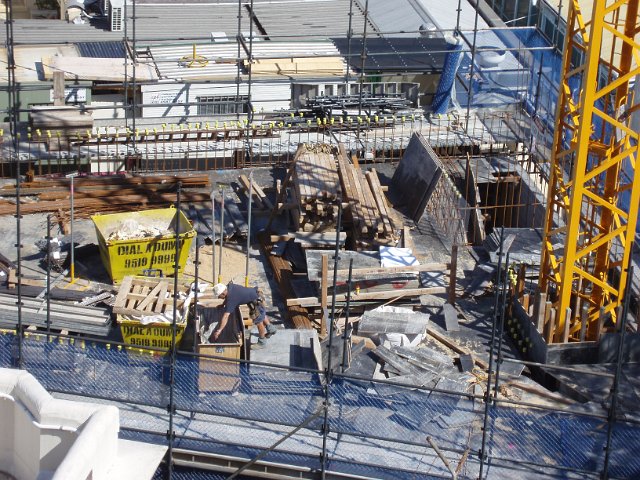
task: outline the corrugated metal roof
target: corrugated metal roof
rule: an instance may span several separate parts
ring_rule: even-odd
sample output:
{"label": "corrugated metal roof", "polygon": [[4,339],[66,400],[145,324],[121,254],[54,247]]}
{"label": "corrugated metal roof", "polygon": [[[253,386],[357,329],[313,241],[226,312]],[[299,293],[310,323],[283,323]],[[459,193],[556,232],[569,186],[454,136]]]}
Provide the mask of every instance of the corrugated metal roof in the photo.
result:
{"label": "corrugated metal roof", "polygon": [[193,62],[191,69],[186,66],[190,61],[185,59],[193,58],[193,48],[187,45],[183,46],[152,46],[150,50],[160,74],[161,78],[180,80],[186,79],[225,78],[231,78],[236,76],[237,68],[235,61],[237,53],[237,46],[235,42],[231,43],[201,44],[196,46],[196,56],[203,59],[206,63]]}
{"label": "corrugated metal roof", "polygon": [[[198,66],[198,62],[194,62],[191,68],[185,66],[193,56],[193,47],[188,45],[178,46],[152,46],[150,50],[162,78],[180,80],[235,78],[237,71],[236,61],[237,55],[237,42],[228,42],[226,43],[196,44],[196,55],[207,60],[206,65]],[[253,54],[255,59],[267,59],[300,57],[323,58],[340,56],[338,49],[330,42],[273,42],[262,41],[253,43]],[[242,56],[246,57],[243,51]]]}
{"label": "corrugated metal roof", "polygon": [[[277,8],[275,3],[254,1],[254,10],[260,24],[268,36],[276,37],[281,36],[313,36],[319,38],[328,38],[338,36],[346,36],[348,31],[350,0],[291,0],[284,2]],[[352,28],[354,32],[362,32],[364,23],[364,14],[358,3],[354,1],[353,8]],[[368,29],[371,33],[373,27],[371,24]]]}
{"label": "corrugated metal roof", "polygon": [[[211,39],[211,32],[224,32],[228,38],[234,38],[237,31],[238,3],[231,1],[216,3],[210,2],[198,2],[180,3],[169,1],[165,3],[157,0],[147,3],[141,0],[136,0],[136,39],[142,43],[199,39]],[[336,36],[345,36],[347,32],[350,0],[292,0],[266,1],[254,0],[254,8],[258,21],[268,35],[303,37],[312,35],[320,40]],[[124,32],[109,32],[106,19],[92,20],[93,25],[86,24],[80,25],[70,24],[61,20],[14,20],[14,41],[19,44],[71,43],[105,41],[116,41],[124,37]],[[361,8],[354,1],[353,31],[360,32],[364,21]],[[249,13],[247,9],[249,2],[243,0],[241,32],[249,32]],[[128,6],[126,19],[129,39],[133,33],[132,7]],[[0,29],[0,39],[5,40],[6,34],[5,29]],[[255,35],[261,35],[259,29],[254,26]]]}
{"label": "corrugated metal roof", "polygon": [[98,58],[123,58],[126,52],[123,41],[106,41],[104,42],[80,42],[76,44],[80,54],[80,56]]}
{"label": "corrugated metal roof", "polygon": [[[387,37],[383,38],[369,38],[366,42],[366,53],[365,72],[416,72],[425,73],[432,72],[436,73],[441,71],[448,48],[445,38],[426,38]],[[348,60],[350,66],[355,70],[361,70],[361,62],[360,53],[362,49],[362,39],[351,39],[351,56]],[[348,49],[347,39],[342,38],[333,40],[342,54],[347,55]]]}
{"label": "corrugated metal roof", "polygon": [[[369,0],[369,11],[368,15],[371,21],[377,28],[381,35],[387,34],[394,37],[417,37],[421,26],[428,28],[432,25],[435,29],[435,23],[421,5],[414,0],[394,0],[392,9],[388,0]],[[401,32],[413,32],[411,33],[399,33]]]}
{"label": "corrugated metal roof", "polygon": [[[415,0],[428,14],[433,20],[436,26],[442,30],[448,30],[450,34],[456,27],[458,12],[457,13],[458,2],[449,0]],[[459,3],[461,8],[460,15],[460,24],[459,26],[461,30],[473,30],[476,18],[476,9],[468,0],[463,0]],[[478,20],[477,25],[479,29],[487,29],[488,25],[481,15],[478,15]]]}
{"label": "corrugated metal roof", "polygon": [[[87,24],[79,25],[71,24],[63,20],[19,19],[14,21],[13,31],[15,44],[48,44],[52,43],[61,44],[71,44],[81,42],[118,40],[123,38],[122,32],[111,32],[99,29]],[[6,29],[0,29],[0,38],[4,44],[6,40]]]}

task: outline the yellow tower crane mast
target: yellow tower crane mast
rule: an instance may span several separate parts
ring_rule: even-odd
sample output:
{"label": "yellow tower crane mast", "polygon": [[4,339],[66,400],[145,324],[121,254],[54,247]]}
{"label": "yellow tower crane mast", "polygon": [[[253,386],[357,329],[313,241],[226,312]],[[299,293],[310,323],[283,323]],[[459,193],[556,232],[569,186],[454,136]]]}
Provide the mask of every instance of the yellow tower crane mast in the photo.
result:
{"label": "yellow tower crane mast", "polygon": [[[632,86],[640,82],[640,49],[638,7],[639,0],[616,1],[612,0],[570,0],[552,154],[539,287],[553,303],[554,316],[549,340],[556,343],[579,340],[596,340],[602,326],[600,319],[609,316],[616,322],[618,309],[622,304],[627,273],[626,268],[632,253],[640,202],[639,147],[639,132],[632,127],[632,121],[640,112],[640,90]],[[585,16],[579,4],[585,5]],[[586,9],[592,9],[587,19]]]}

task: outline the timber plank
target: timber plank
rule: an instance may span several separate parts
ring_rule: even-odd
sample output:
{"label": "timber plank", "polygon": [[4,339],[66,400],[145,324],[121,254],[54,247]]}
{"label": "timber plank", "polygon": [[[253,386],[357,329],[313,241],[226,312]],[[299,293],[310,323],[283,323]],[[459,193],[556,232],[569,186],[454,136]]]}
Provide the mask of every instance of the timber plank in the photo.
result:
{"label": "timber plank", "polygon": [[368,181],[378,209],[379,214],[386,234],[393,235],[393,228],[390,220],[385,198],[375,169],[371,169],[366,175]]}
{"label": "timber plank", "polygon": [[146,309],[148,305],[150,305],[157,296],[161,288],[161,285],[165,282],[160,282],[147,294],[146,298],[139,303],[137,307],[137,308],[141,310],[145,310]]}
{"label": "timber plank", "polygon": [[115,301],[114,308],[124,308],[127,299],[127,295],[131,289],[131,285],[133,280],[133,276],[126,276],[123,280],[119,288],[117,296]]}
{"label": "timber plank", "polygon": [[[368,292],[363,292],[359,293],[351,292],[351,302],[373,300],[381,300],[398,299],[409,296],[418,296],[428,294],[446,293],[446,287],[431,287],[429,288],[422,288],[399,290]],[[294,306],[315,307],[320,306],[320,300],[316,297],[303,297],[301,298],[288,298],[286,301],[287,306]],[[335,300],[341,302],[346,301],[347,294],[337,294]]]}

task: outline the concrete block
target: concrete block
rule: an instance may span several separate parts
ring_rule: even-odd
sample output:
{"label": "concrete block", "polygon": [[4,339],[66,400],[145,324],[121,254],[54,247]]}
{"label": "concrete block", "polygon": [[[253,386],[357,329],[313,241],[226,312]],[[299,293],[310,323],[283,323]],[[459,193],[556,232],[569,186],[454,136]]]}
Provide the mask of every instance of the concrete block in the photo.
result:
{"label": "concrete block", "polygon": [[460,331],[458,320],[458,314],[456,309],[450,303],[445,303],[443,306],[443,312],[445,323],[445,329],[448,331]]}
{"label": "concrete block", "polygon": [[474,362],[473,358],[471,354],[462,354],[464,355],[460,355],[459,360],[460,367],[462,372],[470,372],[473,370],[474,366]]}

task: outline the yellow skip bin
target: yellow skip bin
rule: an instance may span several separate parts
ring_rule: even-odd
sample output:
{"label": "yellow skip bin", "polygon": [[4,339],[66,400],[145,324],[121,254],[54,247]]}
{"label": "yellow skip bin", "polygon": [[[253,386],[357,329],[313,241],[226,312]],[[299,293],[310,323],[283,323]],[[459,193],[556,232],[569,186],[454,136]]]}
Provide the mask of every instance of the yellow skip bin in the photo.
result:
{"label": "yellow skip bin", "polygon": [[165,276],[174,275],[174,262],[176,247],[176,224],[178,228],[178,246],[179,250],[178,261],[179,270],[183,269],[190,250],[192,240],[196,233],[183,211],[177,212],[175,208],[168,208],[134,212],[128,212],[104,215],[95,215],[91,217],[94,223],[102,260],[113,282],[118,283],[127,275],[144,275],[145,271],[158,270]]}
{"label": "yellow skip bin", "polygon": [[[156,323],[144,325],[137,320],[127,319],[125,316],[117,315],[117,323],[119,324],[124,343],[134,347],[169,350],[171,348],[172,334],[172,325],[168,324]],[[178,345],[185,331],[186,322],[181,322],[176,324],[176,345]],[[160,354],[163,352],[152,352],[156,354]]]}

